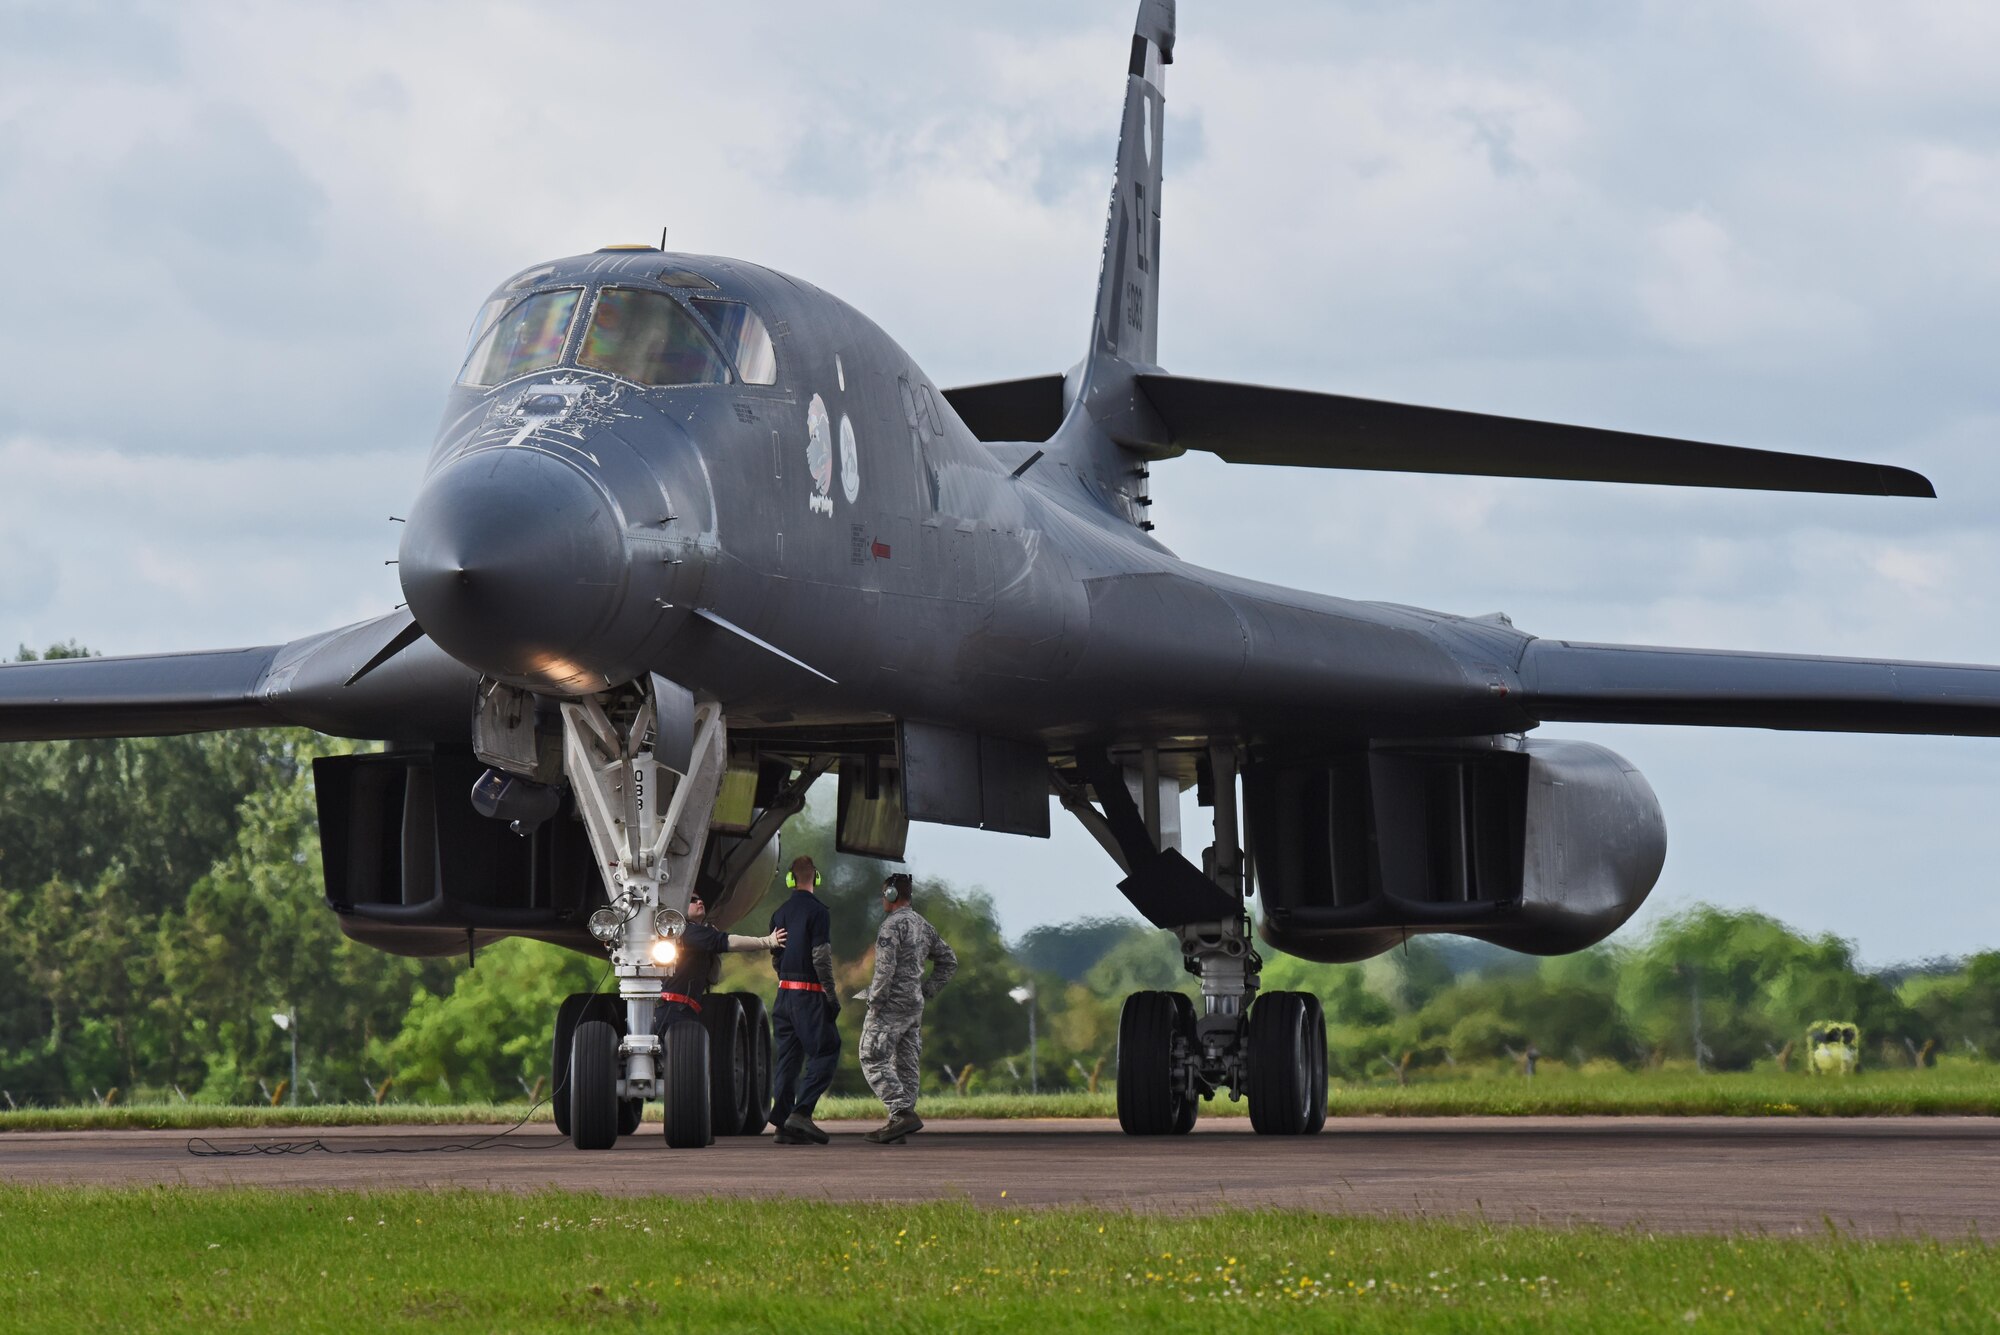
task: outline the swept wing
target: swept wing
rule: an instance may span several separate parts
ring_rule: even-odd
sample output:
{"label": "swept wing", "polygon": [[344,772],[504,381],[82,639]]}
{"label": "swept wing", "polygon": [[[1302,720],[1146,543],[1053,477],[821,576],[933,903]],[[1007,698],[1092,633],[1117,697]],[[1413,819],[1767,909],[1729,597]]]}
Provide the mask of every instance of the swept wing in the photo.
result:
{"label": "swept wing", "polygon": [[434,741],[464,740],[469,734],[477,676],[422,639],[350,684],[352,678],[407,632],[411,621],[404,611],[280,645],[156,655],[54,659],[0,666],[0,741],[170,735],[223,729],[298,725],[348,737]]}
{"label": "swept wing", "polygon": [[1541,722],[1644,723],[1818,731],[2000,736],[2000,667],[1644,646],[1625,646],[1538,639],[1527,644],[1518,669],[1525,711]]}

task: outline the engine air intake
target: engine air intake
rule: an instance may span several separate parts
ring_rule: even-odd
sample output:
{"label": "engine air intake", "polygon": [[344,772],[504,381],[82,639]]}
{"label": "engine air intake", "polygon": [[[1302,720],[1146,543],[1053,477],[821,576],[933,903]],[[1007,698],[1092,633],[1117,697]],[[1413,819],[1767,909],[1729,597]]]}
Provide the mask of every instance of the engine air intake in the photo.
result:
{"label": "engine air intake", "polygon": [[1453,932],[1534,954],[1562,954],[1592,945],[1625,921],[1649,893],[1663,864],[1666,833],[1657,802],[1646,780],[1619,756],[1589,743],[1530,741],[1487,746],[1381,747],[1304,761],[1254,764],[1244,772],[1249,832],[1264,909],[1261,933],[1270,944],[1291,954],[1328,962],[1357,960],[1385,951],[1412,933]]}

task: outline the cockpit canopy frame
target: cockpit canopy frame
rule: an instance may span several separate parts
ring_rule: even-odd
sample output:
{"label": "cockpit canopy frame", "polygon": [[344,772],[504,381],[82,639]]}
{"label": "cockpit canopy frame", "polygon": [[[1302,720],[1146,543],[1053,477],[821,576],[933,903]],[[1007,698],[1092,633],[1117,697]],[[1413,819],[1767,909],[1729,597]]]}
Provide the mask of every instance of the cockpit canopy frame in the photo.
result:
{"label": "cockpit canopy frame", "polygon": [[623,278],[602,283],[564,282],[552,268],[535,275],[541,284],[523,292],[518,279],[483,305],[475,319],[457,384],[487,390],[565,366],[611,375],[647,389],[680,389],[724,384],[773,385],[778,381],[775,345],[765,321],[747,302],[725,295],[708,279],[698,289],[684,270],[664,270],[657,285]]}

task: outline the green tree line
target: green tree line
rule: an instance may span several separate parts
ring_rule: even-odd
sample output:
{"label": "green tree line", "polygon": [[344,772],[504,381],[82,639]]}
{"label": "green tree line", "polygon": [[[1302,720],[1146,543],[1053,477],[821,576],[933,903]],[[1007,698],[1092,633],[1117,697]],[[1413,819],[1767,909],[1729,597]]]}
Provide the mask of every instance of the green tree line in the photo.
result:
{"label": "green tree line", "polygon": [[[347,941],[322,899],[310,759],[349,746],[298,731],[0,746],[0,1093],[19,1103],[174,1097],[221,1102],[269,1101],[289,1074],[289,1036],[271,1016],[296,1014],[303,1101],[516,1099],[536,1090],[547,1069],[550,1021],[561,996],[605,983],[604,961],[533,942],[509,941],[468,960],[407,960]],[[1333,1071],[1354,1079],[1507,1065],[1534,1051],[1550,1062],[1641,1067],[1673,1060],[1721,1070],[1783,1060],[1810,1021],[1837,1017],[1862,1026],[1868,1063],[1928,1064],[1944,1053],[1983,1059],[2000,1053],[2000,951],[1911,972],[1868,972],[1841,939],[1803,936],[1760,914],[1695,907],[1625,942],[1542,960],[1446,938],[1423,938],[1359,966],[1326,967],[1276,955],[1265,960],[1264,987],[1315,991],[1327,1006]],[[1122,998],[1136,989],[1195,989],[1170,935],[1124,919],[1039,927],[1009,945],[990,897],[918,875],[917,903],[959,953],[960,974],[926,1016],[926,1083],[977,1090],[1109,1088]],[[868,980],[886,863],[836,855],[827,816],[810,808],[784,830],[785,858],[810,852],[826,873],[841,988],[849,996]],[[721,985],[774,995],[767,959],[731,956]],[[849,1003],[840,1022],[848,1041],[835,1090],[863,1091],[853,1054],[861,1007]],[[1028,1011],[1008,994],[1025,983],[1034,987],[1037,1068],[1029,1070]],[[777,882],[744,925],[758,932],[787,891]]]}

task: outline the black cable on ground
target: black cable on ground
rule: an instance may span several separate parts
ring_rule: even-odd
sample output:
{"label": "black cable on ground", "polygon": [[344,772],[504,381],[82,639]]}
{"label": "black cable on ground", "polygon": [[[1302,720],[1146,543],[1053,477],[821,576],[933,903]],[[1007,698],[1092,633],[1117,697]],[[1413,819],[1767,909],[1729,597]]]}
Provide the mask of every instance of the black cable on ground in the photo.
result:
{"label": "black cable on ground", "polygon": [[[566,1065],[563,1077],[544,1099],[536,1101],[512,1126],[465,1141],[415,1146],[331,1146],[321,1138],[271,1141],[239,1145],[218,1145],[206,1136],[191,1136],[186,1143],[187,1153],[197,1157],[279,1157],[317,1153],[333,1155],[379,1155],[466,1152],[495,1148],[529,1150],[556,1148],[570,1143],[568,1136],[560,1136],[545,1142],[530,1144],[508,1142],[503,1139],[519,1129],[543,1106],[552,1102],[566,1087],[569,1070]],[[612,970],[608,963],[606,969],[590,990],[592,994],[600,993],[604,982]]]}

